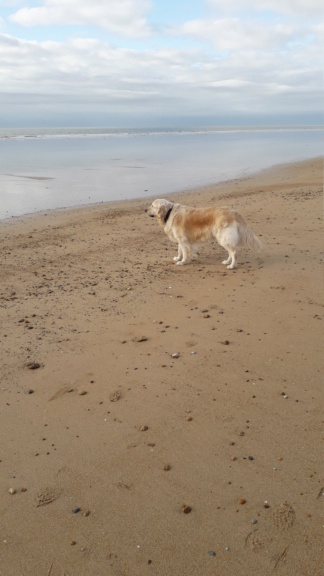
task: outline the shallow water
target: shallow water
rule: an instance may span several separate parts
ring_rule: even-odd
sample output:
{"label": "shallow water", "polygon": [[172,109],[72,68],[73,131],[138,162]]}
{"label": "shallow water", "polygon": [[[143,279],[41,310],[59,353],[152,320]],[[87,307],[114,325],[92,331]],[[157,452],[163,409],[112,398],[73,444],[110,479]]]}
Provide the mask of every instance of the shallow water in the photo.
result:
{"label": "shallow water", "polygon": [[236,178],[276,164],[305,159],[323,154],[323,129],[244,129],[238,128],[224,129],[210,129],[148,131],[144,130],[120,131],[97,129],[94,134],[88,129],[73,129],[63,133],[62,129],[35,131],[0,131],[0,219],[45,210],[118,200],[123,200],[151,196],[159,197],[207,184]]}

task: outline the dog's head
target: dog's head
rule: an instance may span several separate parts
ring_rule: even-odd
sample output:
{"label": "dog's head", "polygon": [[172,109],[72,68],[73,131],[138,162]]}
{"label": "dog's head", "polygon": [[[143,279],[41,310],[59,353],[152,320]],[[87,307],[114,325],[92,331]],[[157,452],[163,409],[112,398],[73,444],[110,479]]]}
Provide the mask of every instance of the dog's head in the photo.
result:
{"label": "dog's head", "polygon": [[157,217],[158,221],[161,225],[165,225],[169,215],[174,205],[174,203],[164,199],[155,199],[149,208],[145,209],[145,212],[151,217]]}

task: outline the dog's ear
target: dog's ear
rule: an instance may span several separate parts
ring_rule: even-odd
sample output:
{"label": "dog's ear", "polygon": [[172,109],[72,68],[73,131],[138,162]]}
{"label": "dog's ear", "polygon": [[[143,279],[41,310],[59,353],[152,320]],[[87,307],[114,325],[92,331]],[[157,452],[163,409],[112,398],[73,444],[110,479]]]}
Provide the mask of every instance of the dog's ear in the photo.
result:
{"label": "dog's ear", "polygon": [[158,212],[158,217],[162,220],[160,221],[164,221],[166,215],[169,209],[170,208],[169,203],[167,203],[160,206]]}

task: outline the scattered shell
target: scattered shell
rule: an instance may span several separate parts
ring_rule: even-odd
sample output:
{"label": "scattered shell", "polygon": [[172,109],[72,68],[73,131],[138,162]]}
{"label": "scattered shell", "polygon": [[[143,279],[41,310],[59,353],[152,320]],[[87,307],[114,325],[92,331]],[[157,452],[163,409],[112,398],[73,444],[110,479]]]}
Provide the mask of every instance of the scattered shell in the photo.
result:
{"label": "scattered shell", "polygon": [[147,425],[143,425],[140,427],[140,431],[147,431],[148,430],[148,426]]}
{"label": "scattered shell", "polygon": [[26,365],[27,368],[31,370],[39,369],[41,366],[41,364],[37,362],[31,361],[33,362],[28,362]]}
{"label": "scattered shell", "polygon": [[252,523],[253,525],[257,524],[258,520],[256,519],[252,519]]}
{"label": "scattered shell", "polygon": [[223,345],[228,345],[231,343],[227,340],[225,340],[221,342]]}
{"label": "scattered shell", "polygon": [[88,517],[90,514],[90,510],[88,510],[84,512],[83,515],[84,517]]}
{"label": "scattered shell", "polygon": [[144,342],[148,340],[148,337],[144,336],[137,336],[139,337],[135,337],[135,342]]}
{"label": "scattered shell", "polygon": [[74,546],[78,543],[74,540],[72,540],[70,544],[72,546]]}
{"label": "scattered shell", "polygon": [[192,510],[192,508],[188,505],[183,505],[182,508],[182,512],[186,514],[190,513]]}
{"label": "scattered shell", "polygon": [[230,550],[230,549],[227,545],[225,548],[226,553],[227,552],[231,551]]}
{"label": "scattered shell", "polygon": [[216,552],[212,550],[210,550],[209,552],[208,550],[208,555],[211,556],[215,557],[216,556]]}
{"label": "scattered shell", "polygon": [[14,494],[16,493],[16,489],[14,488],[9,488],[8,492],[13,495]]}
{"label": "scattered shell", "polygon": [[234,461],[238,460],[237,459],[237,457],[236,456],[232,456],[231,460]]}
{"label": "scattered shell", "polygon": [[172,358],[179,358],[180,357],[180,353],[174,353],[173,355],[172,353]]}
{"label": "scattered shell", "polygon": [[168,471],[172,468],[171,467],[169,464],[165,464],[164,466],[164,470],[167,471]]}
{"label": "scattered shell", "polygon": [[86,391],[82,389],[78,390],[78,395],[82,396],[87,394],[87,391]]}
{"label": "scattered shell", "polygon": [[239,505],[244,505],[246,503],[246,499],[242,498],[239,500]]}
{"label": "scattered shell", "polygon": [[192,419],[192,416],[186,416],[186,421],[192,421],[193,417]]}
{"label": "scattered shell", "polygon": [[112,402],[116,402],[120,400],[122,396],[121,391],[117,390],[110,394],[109,399]]}

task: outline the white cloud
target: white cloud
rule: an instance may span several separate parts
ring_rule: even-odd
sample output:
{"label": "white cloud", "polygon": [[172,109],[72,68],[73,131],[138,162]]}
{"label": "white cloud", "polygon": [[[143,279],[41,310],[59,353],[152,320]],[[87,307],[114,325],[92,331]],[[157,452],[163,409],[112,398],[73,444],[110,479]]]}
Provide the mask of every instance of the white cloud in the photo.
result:
{"label": "white cloud", "polygon": [[180,35],[186,35],[194,37],[203,42],[210,41],[216,50],[238,50],[242,51],[249,50],[273,50],[273,48],[279,49],[297,35],[298,31],[290,24],[276,24],[272,26],[262,25],[256,21],[244,21],[237,18],[224,18],[220,19],[197,20],[184,23],[181,27],[173,30],[169,29],[169,34]]}
{"label": "white cloud", "polygon": [[[252,16],[248,9],[270,6],[274,9],[280,4],[275,0],[261,0],[257,3],[250,0],[208,1],[213,8],[229,6],[247,10],[241,19],[237,14],[214,14],[210,18],[191,20],[164,30],[160,23],[158,37],[153,34],[145,45],[145,37],[151,32],[147,20],[151,2],[147,0],[104,0],[91,3],[87,0],[47,0],[41,5],[17,10],[11,20],[29,29],[21,28],[21,37],[25,33],[31,40],[0,34],[0,72],[1,94],[0,116],[10,110],[66,110],[81,110],[88,113],[108,110],[113,113],[152,114],[194,115],[241,111],[253,111],[262,113],[277,112],[321,111],[322,105],[321,71],[322,67],[321,39],[324,25],[298,16],[305,8],[306,2],[282,0],[282,8],[299,7],[294,18],[276,16],[270,19],[259,17],[255,9]],[[86,24],[103,27],[120,35],[114,37],[114,46],[96,37],[79,37],[85,34]],[[37,40],[32,26],[49,25],[51,42]],[[69,40],[54,40],[66,36],[57,26],[60,36],[55,37],[56,29],[55,24],[69,24]],[[125,36],[142,38],[141,44],[132,49],[125,47]],[[307,0],[308,7],[315,11],[319,5],[314,0]]]}
{"label": "white cloud", "polygon": [[[66,100],[68,107],[73,102],[89,106],[108,106],[113,110],[121,110],[124,102],[129,102],[128,106],[146,106],[148,111],[156,106],[166,107],[175,114],[177,109],[191,113],[196,109],[208,111],[231,109],[250,109],[252,105],[257,109],[266,109],[272,106],[280,107],[280,101],[272,100],[283,94],[290,94],[295,108],[302,106],[305,96],[305,85],[317,104],[320,98],[317,69],[308,64],[308,58],[302,60],[296,56],[296,60],[287,62],[278,60],[276,53],[261,54],[256,58],[246,61],[236,52],[226,59],[209,56],[200,48],[192,51],[169,49],[139,51],[116,48],[94,39],[73,39],[66,43],[52,42],[29,42],[0,35],[0,49],[2,56],[0,70],[2,93],[23,94],[25,98],[37,95],[46,102],[52,100],[54,106],[57,98]],[[310,61],[313,54],[309,54]],[[306,93],[307,104],[309,99]]]}
{"label": "white cloud", "polygon": [[104,28],[113,32],[132,37],[141,37],[149,35],[151,31],[146,20],[146,15],[150,8],[151,4],[150,0],[97,0],[93,3],[88,0],[46,0],[42,6],[32,7],[25,7],[12,14],[10,20],[15,23],[25,27],[40,26],[67,25],[93,25]]}
{"label": "white cloud", "polygon": [[287,14],[295,16],[299,15],[304,17],[308,16],[312,17],[317,15],[321,19],[323,15],[323,0],[237,0],[231,0],[227,2],[223,0],[205,0],[211,9],[215,10],[219,13],[241,13],[267,11],[275,12],[281,14]]}

